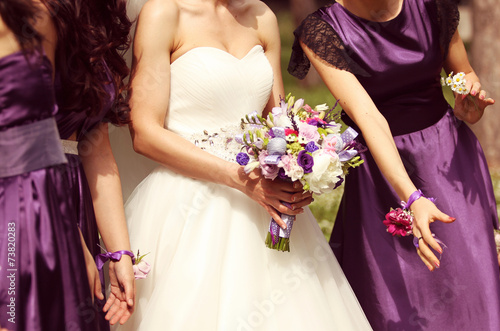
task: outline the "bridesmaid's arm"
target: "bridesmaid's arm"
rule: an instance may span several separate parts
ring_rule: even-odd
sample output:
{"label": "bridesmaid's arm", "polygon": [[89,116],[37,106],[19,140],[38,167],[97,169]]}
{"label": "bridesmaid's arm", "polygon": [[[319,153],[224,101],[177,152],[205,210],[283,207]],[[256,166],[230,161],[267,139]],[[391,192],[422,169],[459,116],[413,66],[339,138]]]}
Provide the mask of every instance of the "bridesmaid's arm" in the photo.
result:
{"label": "bridesmaid's arm", "polygon": [[486,91],[481,89],[482,88],[479,78],[474,71],[469,62],[464,44],[457,29],[451,40],[447,57],[445,61],[444,66],[446,73],[455,72],[453,73],[463,72],[466,74],[465,78],[467,82],[466,86],[470,91],[470,96],[473,98],[467,98],[467,95],[455,94],[455,102],[454,113],[459,119],[467,122],[473,124],[479,121],[483,115],[486,107],[495,103],[495,101],[491,98],[486,98]]}
{"label": "bridesmaid's arm", "polygon": [[[284,225],[277,211],[289,214],[297,214],[303,212],[302,206],[311,203],[311,194],[303,194],[301,185],[276,181],[265,180],[257,170],[247,175],[239,165],[225,161],[206,152],[179,136],[163,127],[169,105],[171,52],[180,44],[175,37],[179,16],[178,9],[173,2],[148,1],[144,6],[139,17],[134,43],[134,54],[131,85],[131,98],[130,102],[132,123],[130,127],[135,151],[164,165],[175,172],[188,177],[220,184],[240,190],[259,203],[280,225]],[[285,207],[280,201],[294,203],[294,210]],[[280,92],[278,82],[272,93]]]}
{"label": "bridesmaid's arm", "polygon": [[[353,121],[357,124],[378,167],[398,195],[401,200],[408,201],[409,196],[417,189],[409,177],[401,159],[386,119],[379,111],[369,95],[354,75],[346,71],[327,65],[320,59],[306,45],[302,44],[302,48],[312,64],[316,69],[332,94],[340,103],[343,109]],[[437,209],[435,205],[427,199],[418,199],[412,204],[411,208],[415,215],[414,235],[418,237],[422,236],[427,244],[437,251],[442,252],[441,248],[431,234],[429,224],[435,220],[450,222],[454,220]],[[422,260],[431,271],[439,266],[439,260],[426,244],[421,244],[417,250]]]}
{"label": "bridesmaid's arm", "polygon": [[[97,224],[100,233],[107,250],[111,252],[122,250],[130,250],[129,237],[124,213],[120,179],[116,162],[112,153],[108,133],[108,127],[107,123],[100,123],[98,127],[92,130],[79,144],[79,152],[91,192]],[[112,325],[119,321],[122,324],[126,322],[134,310],[135,284],[131,258],[124,254],[118,262],[110,261],[109,268],[111,292],[104,308],[105,312],[110,309],[106,317]]]}

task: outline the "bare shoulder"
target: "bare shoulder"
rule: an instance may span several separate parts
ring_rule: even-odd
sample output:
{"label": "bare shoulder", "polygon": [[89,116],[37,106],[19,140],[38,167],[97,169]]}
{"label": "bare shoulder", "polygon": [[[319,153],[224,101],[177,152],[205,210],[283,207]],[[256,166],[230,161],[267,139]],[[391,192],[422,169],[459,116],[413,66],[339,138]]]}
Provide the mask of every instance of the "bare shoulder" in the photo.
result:
{"label": "bare shoulder", "polygon": [[259,0],[241,0],[240,5],[244,8],[247,13],[258,18],[258,19],[264,23],[268,22],[269,23],[274,23],[276,20],[276,16],[272,11],[263,1]]}
{"label": "bare shoulder", "polygon": [[138,47],[142,47],[146,45],[148,49],[163,49],[166,47],[171,48],[174,43],[175,35],[179,20],[179,8],[177,0],[149,0],[144,5],[141,10],[138,18],[136,32],[134,40],[134,50]]}
{"label": "bare shoulder", "polygon": [[155,25],[159,25],[168,26],[178,21],[179,11],[179,6],[177,0],[149,0],[143,6],[139,15],[139,20],[148,22]]}
{"label": "bare shoulder", "polygon": [[263,1],[257,0],[247,0],[249,8],[253,16],[257,19],[258,25],[257,32],[259,36],[265,47],[271,43],[279,41],[279,31],[277,18],[275,14]]}
{"label": "bare shoulder", "polygon": [[253,14],[257,19],[259,23],[259,32],[262,33],[276,32],[278,28],[278,24],[277,19],[275,14],[263,1],[257,0],[248,0],[249,5]]}

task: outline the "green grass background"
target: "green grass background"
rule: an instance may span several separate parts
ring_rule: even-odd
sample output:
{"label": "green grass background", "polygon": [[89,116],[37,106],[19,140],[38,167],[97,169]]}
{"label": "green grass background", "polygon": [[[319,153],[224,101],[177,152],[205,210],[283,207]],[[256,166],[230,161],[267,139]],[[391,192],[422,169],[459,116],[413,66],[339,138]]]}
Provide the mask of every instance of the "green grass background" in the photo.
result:
{"label": "green grass background", "polygon": [[[325,103],[332,107],[335,103],[335,99],[327,89],[324,84],[308,88],[302,86],[298,80],[290,75],[286,70],[291,52],[291,48],[293,43],[293,29],[294,31],[293,21],[288,11],[279,11],[277,15],[280,29],[282,46],[282,68],[284,85],[286,93],[292,93],[295,97],[304,99],[306,103],[314,107],[315,105]],[[332,193],[314,197],[315,201],[310,205],[310,209],[316,218],[326,238],[329,239],[333,226],[343,192],[343,185]],[[497,211],[500,211],[500,170],[491,171],[497,205]],[[453,96],[450,89],[444,89],[445,95],[449,103],[453,103]]]}

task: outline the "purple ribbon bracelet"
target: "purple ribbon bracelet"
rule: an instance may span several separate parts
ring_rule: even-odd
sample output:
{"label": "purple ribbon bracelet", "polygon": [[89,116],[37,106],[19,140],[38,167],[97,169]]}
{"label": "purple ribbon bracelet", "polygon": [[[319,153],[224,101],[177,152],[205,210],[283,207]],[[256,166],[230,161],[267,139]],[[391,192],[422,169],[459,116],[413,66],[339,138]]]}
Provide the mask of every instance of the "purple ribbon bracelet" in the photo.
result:
{"label": "purple ribbon bracelet", "polygon": [[423,197],[434,203],[435,202],[435,198],[429,198],[424,195],[420,189],[419,189],[412,193],[408,199],[408,202],[404,203],[406,202],[402,201],[401,204],[403,208],[404,209],[409,210],[410,206],[417,200],[422,197]]}
{"label": "purple ribbon bracelet", "polygon": [[121,259],[122,255],[127,255],[131,257],[132,259],[132,264],[135,264],[135,259],[134,255],[131,251],[123,250],[119,250],[121,251],[111,252],[107,252],[102,254],[98,254],[95,259],[96,259],[96,265],[98,270],[101,270],[106,262],[109,260],[115,261],[119,261]]}

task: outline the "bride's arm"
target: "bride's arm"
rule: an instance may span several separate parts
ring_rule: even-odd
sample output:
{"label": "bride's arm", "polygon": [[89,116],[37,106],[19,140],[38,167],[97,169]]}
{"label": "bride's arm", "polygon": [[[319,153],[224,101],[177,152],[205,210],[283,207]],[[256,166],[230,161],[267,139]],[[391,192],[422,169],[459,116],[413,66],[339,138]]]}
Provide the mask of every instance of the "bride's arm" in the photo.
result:
{"label": "bride's arm", "polygon": [[[324,81],[335,98],[340,101],[342,108],[361,130],[367,145],[379,169],[398,195],[401,200],[408,201],[409,196],[417,189],[409,177],[401,159],[387,122],[361,84],[353,74],[327,65],[315,55],[313,51],[302,43],[303,50]],[[435,220],[451,223],[454,219],[443,213],[431,202],[427,199],[418,199],[412,204],[411,208],[415,215],[414,235],[418,237],[422,236],[427,244],[439,252],[443,250],[433,237],[428,225]],[[430,271],[439,266],[439,260],[427,246],[421,242],[417,252]]]}
{"label": "bride's arm", "polygon": [[[241,166],[220,159],[200,149],[193,144],[164,128],[164,122],[169,104],[170,76],[170,54],[175,45],[175,33],[178,22],[178,10],[172,1],[149,1],[144,6],[139,17],[134,43],[134,59],[132,73],[130,106],[132,123],[130,127],[135,151],[166,166],[179,174],[193,178],[225,185],[242,191],[261,205],[282,225],[284,225],[276,211],[289,214],[297,214],[303,211],[301,207],[311,202],[310,195],[303,195],[301,185],[267,180],[255,172],[246,175]],[[294,210],[287,209],[280,201],[295,203]]]}
{"label": "bride's arm", "polygon": [[272,111],[272,108],[280,104],[280,99],[285,97],[282,77],[281,64],[281,43],[279,29],[277,19],[274,13],[262,2],[259,4],[266,9],[265,14],[263,15],[259,15],[259,20],[258,24],[259,28],[259,37],[262,43],[267,58],[273,69],[273,78],[274,78],[272,91],[268,103],[263,111],[263,116],[266,117],[268,113]]}

